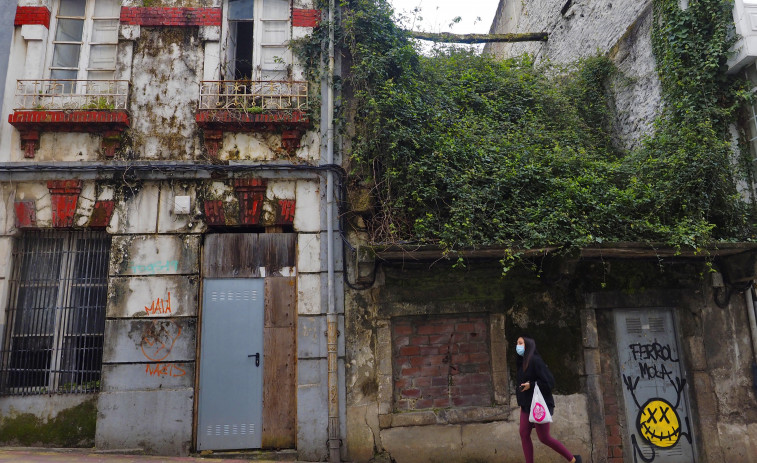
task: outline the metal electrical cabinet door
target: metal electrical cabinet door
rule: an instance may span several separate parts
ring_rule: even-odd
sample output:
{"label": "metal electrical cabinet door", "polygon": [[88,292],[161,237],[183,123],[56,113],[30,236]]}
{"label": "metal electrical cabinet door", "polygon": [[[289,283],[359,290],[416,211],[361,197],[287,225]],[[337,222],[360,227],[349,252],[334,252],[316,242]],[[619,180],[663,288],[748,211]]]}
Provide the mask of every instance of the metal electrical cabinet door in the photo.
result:
{"label": "metal electrical cabinet door", "polygon": [[672,310],[668,309],[644,309],[640,310],[615,310],[615,324],[621,380],[623,390],[629,440],[634,462],[691,463],[695,461],[693,438],[689,415],[686,380],[681,362]]}
{"label": "metal electrical cabinet door", "polygon": [[197,440],[198,450],[248,449],[261,447],[263,384],[264,279],[205,279],[203,295]]}

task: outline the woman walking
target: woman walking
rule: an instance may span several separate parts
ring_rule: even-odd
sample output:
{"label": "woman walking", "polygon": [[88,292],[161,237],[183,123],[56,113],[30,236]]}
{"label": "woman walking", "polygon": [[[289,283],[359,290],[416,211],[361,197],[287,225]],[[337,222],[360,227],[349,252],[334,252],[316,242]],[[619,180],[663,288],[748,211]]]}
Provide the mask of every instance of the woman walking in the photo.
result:
{"label": "woman walking", "polygon": [[582,463],[581,455],[573,455],[566,449],[564,445],[550,435],[550,423],[537,424],[529,422],[529,414],[535,386],[538,385],[551,415],[554,411],[554,400],[551,392],[555,382],[551,373],[538,353],[533,339],[526,337],[519,337],[516,346],[517,357],[516,362],[517,370],[516,379],[517,389],[516,394],[517,402],[521,409],[519,430],[526,463],[534,463],[534,457],[533,444],[531,438],[531,430],[535,428],[540,441],[554,450],[572,463]]}

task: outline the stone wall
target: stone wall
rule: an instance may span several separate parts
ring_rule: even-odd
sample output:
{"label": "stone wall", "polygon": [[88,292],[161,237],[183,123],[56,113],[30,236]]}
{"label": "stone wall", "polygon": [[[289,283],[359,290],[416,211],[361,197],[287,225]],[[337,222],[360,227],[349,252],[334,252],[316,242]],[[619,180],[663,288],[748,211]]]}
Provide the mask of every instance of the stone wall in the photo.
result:
{"label": "stone wall", "polygon": [[620,70],[610,84],[615,106],[615,133],[619,146],[630,149],[638,145],[645,135],[651,134],[653,121],[660,109],[660,85],[655,69],[655,62],[651,47],[651,1],[622,0],[618,1],[556,0],[501,0],[491,29],[492,33],[537,32],[548,32],[549,41],[511,44],[488,44],[483,51],[501,58],[518,56],[526,53],[533,56],[537,64],[566,65],[578,59],[599,54],[609,56]]}

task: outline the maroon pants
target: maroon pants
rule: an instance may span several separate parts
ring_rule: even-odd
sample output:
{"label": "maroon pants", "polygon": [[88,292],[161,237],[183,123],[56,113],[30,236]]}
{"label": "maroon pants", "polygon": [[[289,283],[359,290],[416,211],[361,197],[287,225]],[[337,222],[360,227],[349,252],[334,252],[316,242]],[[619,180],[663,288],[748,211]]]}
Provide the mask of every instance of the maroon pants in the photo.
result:
{"label": "maroon pants", "polygon": [[533,444],[531,440],[531,429],[536,428],[537,435],[540,441],[554,450],[570,461],[573,459],[573,455],[566,449],[564,445],[550,435],[550,423],[538,424],[529,422],[529,414],[521,409],[519,430],[524,454],[527,463],[534,463],[534,457]]}

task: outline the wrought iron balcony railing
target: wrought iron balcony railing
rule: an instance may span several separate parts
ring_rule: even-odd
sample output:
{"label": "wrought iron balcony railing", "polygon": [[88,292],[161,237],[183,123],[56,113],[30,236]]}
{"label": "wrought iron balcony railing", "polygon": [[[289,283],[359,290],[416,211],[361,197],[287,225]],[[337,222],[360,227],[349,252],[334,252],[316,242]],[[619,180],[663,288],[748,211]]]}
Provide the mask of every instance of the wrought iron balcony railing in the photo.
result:
{"label": "wrought iron balcony railing", "polygon": [[16,89],[14,110],[21,111],[92,110],[125,110],[127,106],[129,82],[125,80],[18,80]]}
{"label": "wrought iron balcony railing", "polygon": [[199,110],[237,110],[252,113],[258,113],[270,111],[305,111],[308,107],[308,87],[307,82],[299,81],[262,81],[241,80],[237,81],[201,81]]}

